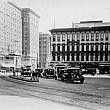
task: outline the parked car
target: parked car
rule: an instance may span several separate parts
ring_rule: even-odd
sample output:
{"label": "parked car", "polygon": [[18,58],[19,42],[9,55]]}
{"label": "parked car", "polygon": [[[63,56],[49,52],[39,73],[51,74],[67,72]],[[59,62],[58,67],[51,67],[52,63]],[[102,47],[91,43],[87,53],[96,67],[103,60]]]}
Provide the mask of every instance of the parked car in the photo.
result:
{"label": "parked car", "polygon": [[87,69],[82,69],[82,74],[88,74],[95,75],[96,73],[96,68],[85,68]]}
{"label": "parked car", "polygon": [[24,76],[29,76],[30,77],[32,72],[30,68],[24,67],[22,67],[21,70],[21,76],[26,77]]}
{"label": "parked car", "polygon": [[55,78],[55,73],[54,69],[46,68],[45,68],[41,74],[42,74],[42,77],[48,78],[53,77],[51,78]]}
{"label": "parked car", "polygon": [[84,81],[84,79],[85,79],[80,70],[80,68],[68,68],[66,69],[61,69],[59,73],[56,74],[55,79],[56,80],[59,78],[61,78],[62,81],[68,80],[73,82],[76,81],[80,81],[81,85]]}
{"label": "parked car", "polygon": [[43,70],[42,68],[39,68],[35,69],[35,71],[38,75],[38,77],[42,77],[41,72],[42,74]]}

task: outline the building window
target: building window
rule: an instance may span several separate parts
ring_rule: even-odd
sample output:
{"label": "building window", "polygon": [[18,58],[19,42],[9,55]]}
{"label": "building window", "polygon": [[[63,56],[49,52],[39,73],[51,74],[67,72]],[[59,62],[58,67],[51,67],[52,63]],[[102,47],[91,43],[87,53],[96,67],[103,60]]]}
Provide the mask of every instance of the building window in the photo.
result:
{"label": "building window", "polygon": [[100,40],[99,39],[99,33],[96,33],[96,41]]}
{"label": "building window", "polygon": [[83,51],[84,51],[84,44],[81,44],[82,49],[80,50]]}
{"label": "building window", "polygon": [[57,46],[53,45],[53,51],[55,52],[56,49],[54,48]]}
{"label": "building window", "polygon": [[105,34],[105,39],[106,41],[109,40],[109,33],[107,31]]}
{"label": "building window", "polygon": [[57,45],[57,50],[59,53],[60,49],[60,45]]}
{"label": "building window", "polygon": [[86,47],[86,51],[89,51],[89,44],[87,42]]}
{"label": "building window", "polygon": [[65,55],[63,53],[62,57],[62,61],[65,61]]}
{"label": "building window", "polygon": [[24,20],[24,22],[28,22],[28,18],[24,18],[23,22]]}
{"label": "building window", "polygon": [[62,47],[62,51],[65,51],[65,44],[63,44]]}
{"label": "building window", "polygon": [[70,51],[70,45],[67,45],[67,51]]}
{"label": "building window", "polygon": [[81,61],[84,61],[84,53],[81,53]]}
{"label": "building window", "polygon": [[54,33],[53,38],[53,42],[57,41],[56,40],[56,35]]}
{"label": "building window", "polygon": [[72,51],[75,51],[75,45],[72,45]]}
{"label": "building window", "polygon": [[82,41],[85,41],[85,33],[83,33],[81,34],[82,38]]}
{"label": "building window", "polygon": [[100,46],[100,51],[103,51],[103,43],[101,43]]}
{"label": "building window", "polygon": [[68,53],[67,55],[67,61],[71,60],[70,59],[70,55]]}
{"label": "building window", "polygon": [[96,44],[95,47],[95,51],[98,51],[98,44]]}
{"label": "building window", "polygon": [[79,51],[79,45],[77,45],[77,51]]}
{"label": "building window", "polygon": [[91,51],[94,51],[94,44],[91,44]]}
{"label": "building window", "polygon": [[104,39],[104,33],[100,33],[100,40],[103,41]]}
{"label": "building window", "polygon": [[100,53],[100,61],[103,61],[103,53]]}
{"label": "building window", "polygon": [[72,55],[72,61],[74,61],[74,52]]}
{"label": "building window", "polygon": [[108,51],[108,43],[105,43],[105,51]]}
{"label": "building window", "polygon": [[80,40],[80,33],[77,33],[77,40]]}
{"label": "building window", "polygon": [[57,37],[57,41],[60,42],[60,34],[58,34]]}
{"label": "building window", "polygon": [[89,41],[89,33],[86,33],[86,41]]}
{"label": "building window", "polygon": [[98,61],[98,53],[96,51],[95,56],[95,61]]}
{"label": "building window", "polygon": [[89,61],[89,55],[90,54],[86,53],[86,61]]}
{"label": "building window", "polygon": [[73,33],[72,36],[72,41],[75,41],[75,33]]}
{"label": "building window", "polygon": [[91,33],[91,41],[94,41],[94,33]]}
{"label": "building window", "polygon": [[76,61],[79,61],[79,53],[76,53]]}
{"label": "building window", "polygon": [[68,34],[67,35],[67,41],[70,41],[70,36],[72,35]]}
{"label": "building window", "polygon": [[57,56],[57,61],[60,61],[60,55]]}
{"label": "building window", "polygon": [[91,61],[93,61],[94,55],[95,54],[91,53]]}
{"label": "building window", "polygon": [[105,55],[105,61],[108,61],[108,52],[106,52]]}
{"label": "building window", "polygon": [[65,34],[63,34],[62,37],[62,41],[65,42]]}
{"label": "building window", "polygon": [[53,56],[53,61],[55,61],[55,56]]}

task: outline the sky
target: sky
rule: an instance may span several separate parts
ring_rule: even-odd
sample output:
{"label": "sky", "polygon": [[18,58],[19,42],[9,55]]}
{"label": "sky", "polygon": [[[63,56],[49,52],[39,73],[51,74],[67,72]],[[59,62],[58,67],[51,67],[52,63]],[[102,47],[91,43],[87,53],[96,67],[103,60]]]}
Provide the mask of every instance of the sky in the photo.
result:
{"label": "sky", "polygon": [[110,22],[110,0],[10,0],[10,2],[14,2],[15,4],[21,8],[30,8],[34,11],[40,16],[39,23],[39,31],[42,32],[49,33],[49,30],[54,28],[71,28],[72,26],[72,22],[76,23],[76,22],[92,20],[103,20],[105,22]]}

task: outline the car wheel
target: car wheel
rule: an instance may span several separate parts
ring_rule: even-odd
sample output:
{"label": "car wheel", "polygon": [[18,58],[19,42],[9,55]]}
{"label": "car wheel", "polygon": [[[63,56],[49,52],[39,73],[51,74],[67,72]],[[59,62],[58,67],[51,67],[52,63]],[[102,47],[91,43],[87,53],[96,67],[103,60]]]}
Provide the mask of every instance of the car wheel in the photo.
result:
{"label": "car wheel", "polygon": [[61,77],[61,79],[64,83],[64,77]]}
{"label": "car wheel", "polygon": [[81,85],[82,84],[84,83],[84,79],[83,77],[80,81]]}

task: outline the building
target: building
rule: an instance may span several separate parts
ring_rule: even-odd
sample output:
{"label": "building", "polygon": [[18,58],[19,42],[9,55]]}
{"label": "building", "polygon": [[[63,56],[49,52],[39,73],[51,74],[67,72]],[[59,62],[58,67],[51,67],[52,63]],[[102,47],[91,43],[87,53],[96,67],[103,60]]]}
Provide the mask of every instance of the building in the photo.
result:
{"label": "building", "polygon": [[72,28],[76,28],[87,27],[98,27],[101,26],[99,27],[104,26],[110,26],[110,22],[104,22],[101,20],[99,21],[82,21],[79,23],[72,23]]}
{"label": "building", "polygon": [[51,49],[50,51],[51,47],[51,36],[49,34],[45,33],[40,33],[39,36],[39,66],[40,68],[44,68],[49,66],[49,61],[50,63],[51,59],[50,53],[51,55]]}
{"label": "building", "polygon": [[22,24],[21,13],[21,9],[17,6],[14,4],[10,2],[0,2],[0,64],[3,66],[8,67],[12,67],[16,68],[17,66],[17,68],[21,66],[21,62],[22,48]]}
{"label": "building", "polygon": [[33,70],[34,69],[38,66],[37,65],[39,57],[39,19],[40,17],[33,11],[29,8],[23,8],[22,11],[22,65],[31,65]]}
{"label": "building", "polygon": [[80,28],[82,27],[76,28],[67,28],[55,29],[51,29],[50,31],[52,35],[52,41],[51,45],[52,51],[52,63],[55,64],[59,64],[57,63],[62,62],[64,63],[72,66],[79,65],[93,65],[91,64],[96,65],[96,66],[100,71],[100,73],[103,73],[110,72],[110,26],[99,26],[95,27],[86,27]]}

